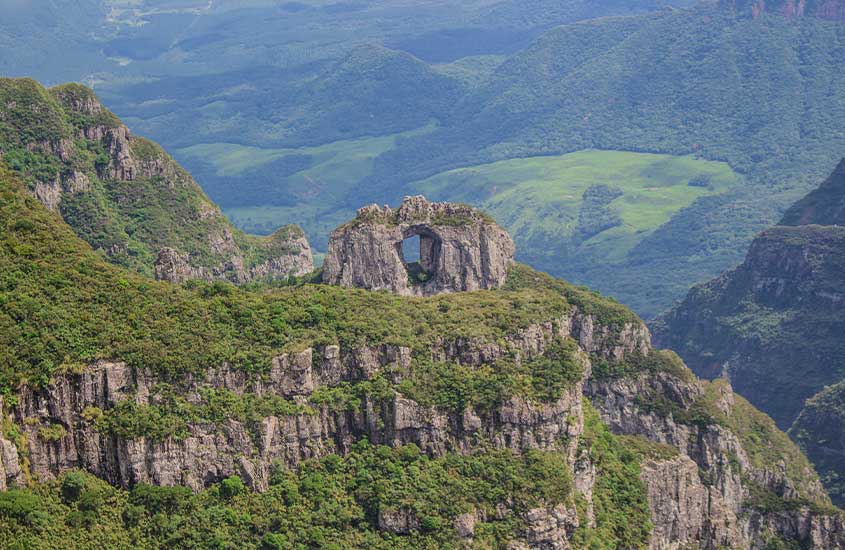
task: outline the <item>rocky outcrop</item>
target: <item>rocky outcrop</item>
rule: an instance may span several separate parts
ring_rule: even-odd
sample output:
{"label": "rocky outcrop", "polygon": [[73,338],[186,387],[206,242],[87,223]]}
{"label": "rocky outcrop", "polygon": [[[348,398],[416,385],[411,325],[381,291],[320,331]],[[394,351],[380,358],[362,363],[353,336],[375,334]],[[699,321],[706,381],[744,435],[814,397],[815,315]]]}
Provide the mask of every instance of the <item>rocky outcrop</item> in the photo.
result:
{"label": "rocky outcrop", "polygon": [[290,236],[286,240],[284,252],[277,255],[270,255],[262,262],[249,266],[245,266],[245,260],[229,234],[229,239],[217,240],[218,244],[230,242],[233,246],[226,247],[229,251],[229,260],[212,267],[193,265],[190,254],[168,247],[161,249],[154,265],[155,279],[176,283],[182,283],[189,280],[227,280],[238,285],[252,281],[284,280],[292,276],[299,277],[311,273],[314,269],[312,251],[304,234],[298,228],[290,227],[282,229]]}
{"label": "rocky outcrop", "polygon": [[[423,197],[406,197],[399,210],[373,205],[360,209],[355,220],[337,229],[332,235],[323,268],[323,282],[342,286],[389,291],[402,295],[429,296],[434,294],[497,288],[505,282],[508,268],[512,264],[515,247],[510,236],[494,222],[479,212],[465,205],[445,203],[430,203]],[[406,262],[402,251],[403,241],[416,235],[420,240],[420,261],[411,263]]]}
{"label": "rocky outcrop", "polygon": [[[779,225],[765,231],[754,240],[743,263],[735,269],[707,283],[693,288],[682,302],[652,323],[656,345],[676,350],[695,373],[705,378],[727,377],[738,393],[772,417],[783,430],[789,429],[811,402],[823,403],[832,410],[829,416],[810,404],[815,410],[803,419],[836,417],[845,406],[845,399],[835,403],[829,399],[815,399],[827,387],[841,382],[845,361],[845,315],[845,271],[841,265],[845,249],[845,219],[845,164],[844,160],[821,186],[790,208]],[[801,430],[802,437],[796,439],[819,468],[837,503],[845,502],[841,480],[845,478],[845,456],[828,452],[830,439],[828,429]],[[810,434],[815,433],[820,438],[815,442]]]}
{"label": "rocky outcrop", "polygon": [[682,455],[670,460],[645,460],[641,467],[641,478],[646,485],[653,523],[650,548],[654,550],[672,550],[690,547],[701,547],[707,536],[707,525],[710,514],[709,490],[701,481],[696,463],[686,456]]}
{"label": "rocky outcrop", "polygon": [[[658,396],[679,411],[692,409],[706,399],[696,379],[685,379],[670,373],[661,372],[625,377],[613,380],[592,380],[584,389],[604,420],[615,433],[641,436],[658,443],[671,445],[682,453],[674,459],[652,459],[643,461],[641,477],[648,488],[653,525],[651,549],[700,548],[765,548],[765,542],[773,536],[815,544],[812,548],[841,548],[844,543],[845,514],[837,513],[827,515],[798,507],[777,512],[762,511],[754,505],[755,490],[794,502],[826,502],[826,493],[811,470],[804,472],[800,486],[788,473],[785,462],[763,464],[752,459],[737,434],[716,419],[683,421],[666,412],[666,404],[660,412],[653,409]],[[711,405],[716,414],[731,416],[736,405],[729,385],[721,384]],[[814,533],[806,524],[822,525]],[[802,525],[802,530],[791,526]]]}
{"label": "rocky outcrop", "polygon": [[[298,228],[288,227],[267,238],[251,237],[238,232],[204,194],[192,177],[157,145],[132,133],[127,126],[105,108],[92,91],[78,84],[68,84],[48,90],[30,79],[2,79],[4,99],[0,103],[0,121],[9,131],[0,136],[0,153],[25,153],[29,161],[18,169],[29,185],[29,191],[49,209],[58,212],[80,237],[115,262],[160,279],[178,282],[194,278],[242,283],[260,279],[278,279],[306,274],[314,270],[311,252],[304,234]],[[30,165],[42,167],[34,171]]]}

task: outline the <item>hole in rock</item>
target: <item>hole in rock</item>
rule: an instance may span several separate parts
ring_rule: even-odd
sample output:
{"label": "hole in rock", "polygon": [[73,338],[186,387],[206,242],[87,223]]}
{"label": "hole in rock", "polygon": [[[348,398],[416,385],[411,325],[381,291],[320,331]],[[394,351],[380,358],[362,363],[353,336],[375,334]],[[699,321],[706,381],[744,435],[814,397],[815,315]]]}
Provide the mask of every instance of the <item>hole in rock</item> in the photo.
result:
{"label": "hole in rock", "polygon": [[402,242],[403,256],[406,264],[419,263],[421,255],[420,252],[420,235],[414,235],[407,238]]}
{"label": "hole in rock", "polygon": [[413,285],[423,284],[430,280],[435,274],[438,257],[440,253],[441,241],[435,235],[423,232],[409,234],[400,244],[399,248],[408,274],[409,282]]}

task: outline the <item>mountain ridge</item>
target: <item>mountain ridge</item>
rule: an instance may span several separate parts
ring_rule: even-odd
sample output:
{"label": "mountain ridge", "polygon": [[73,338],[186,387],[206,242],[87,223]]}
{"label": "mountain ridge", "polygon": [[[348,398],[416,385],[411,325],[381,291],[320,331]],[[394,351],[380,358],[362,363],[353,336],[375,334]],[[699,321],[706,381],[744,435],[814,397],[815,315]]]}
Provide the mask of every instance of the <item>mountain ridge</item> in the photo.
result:
{"label": "mountain ridge", "polygon": [[[761,546],[792,541],[831,547],[841,543],[845,514],[831,506],[808,462],[772,421],[735,396],[727,384],[700,383],[673,353],[651,349],[647,327],[624,305],[522,266],[513,266],[503,289],[416,298],[315,284],[256,291],[201,280],[182,285],[157,282],[104,261],[57,215],[30,194],[17,174],[0,167],[0,355],[3,417],[0,464],[7,491],[0,494],[0,532],[28,547],[142,544],[150,548],[233,541],[252,549],[294,544],[387,548],[462,544],[472,538],[501,548],[509,544],[555,548],[628,545]],[[128,489],[113,488],[80,469]]]}
{"label": "mountain ridge", "polygon": [[165,272],[155,266],[163,250],[177,250],[185,269],[192,269],[195,277],[212,279],[221,278],[241,282],[262,277],[286,278],[290,275],[301,275],[312,270],[310,248],[300,228],[289,226],[266,238],[250,237],[234,228],[188,174],[155,143],[135,136],[112,113],[105,109],[91,90],[78,84],[67,84],[47,90],[32,79],[1,79],[0,84],[0,153],[6,163],[24,177],[31,192],[48,208],[59,212],[78,234],[112,261],[151,276]]}
{"label": "mountain ridge", "polygon": [[821,186],[789,209],[781,224],[765,231],[754,240],[743,264],[708,283],[694,287],[684,300],[652,324],[656,343],[676,349],[696,373],[706,378],[727,377],[740,393],[771,415],[783,429],[788,429],[822,471],[826,484],[838,503],[843,499],[842,479],[845,465],[841,459],[842,442],[828,435],[842,429],[841,405],[832,405],[843,394],[836,390],[845,375],[845,351],[841,336],[845,330],[841,312],[845,297],[845,280],[842,275],[845,246],[845,227],[838,225],[842,214],[841,202],[845,192],[844,161]]}

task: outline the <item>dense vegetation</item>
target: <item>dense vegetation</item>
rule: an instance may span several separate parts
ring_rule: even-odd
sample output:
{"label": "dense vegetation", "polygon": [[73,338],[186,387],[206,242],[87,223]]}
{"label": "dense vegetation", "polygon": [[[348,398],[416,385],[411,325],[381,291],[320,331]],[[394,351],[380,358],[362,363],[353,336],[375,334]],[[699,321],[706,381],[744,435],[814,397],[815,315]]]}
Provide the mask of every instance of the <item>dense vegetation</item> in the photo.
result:
{"label": "dense vegetation", "polygon": [[[0,493],[0,542],[10,549],[85,548],[240,548],[270,550],[294,548],[458,548],[461,544],[453,520],[463,514],[474,519],[474,542],[488,548],[503,548],[525,528],[523,513],[540,506],[577,505],[568,464],[561,453],[532,451],[518,457],[508,451],[482,450],[467,456],[449,454],[437,459],[428,458],[413,445],[395,448],[375,446],[362,439],[346,457],[331,456],[307,462],[293,472],[278,466],[266,493],[249,492],[238,477],[228,478],[196,496],[183,487],[168,488],[139,484],[130,491],[119,490],[85,473],[69,472],[57,481],[34,488]],[[646,548],[650,526],[648,503],[639,475],[639,458],[657,447],[647,441],[613,437],[591,410],[582,447],[597,463],[599,478],[594,494],[597,528],[580,527],[574,534],[576,543],[582,548]],[[379,519],[398,512],[411,518],[412,528],[402,536],[379,529]]]}
{"label": "dense vegetation", "polygon": [[[463,513],[476,516],[475,539],[492,548],[502,548],[525,527],[521,515],[532,507],[573,503],[572,483],[564,455],[531,451],[520,458],[506,451],[483,451],[471,456],[448,455],[434,460],[425,456],[413,445],[395,448],[371,445],[363,439],[346,458],[335,455],[307,462],[293,472],[278,466],[268,491],[260,494],[248,491],[237,477],[228,478],[197,496],[182,487],[170,488],[138,485],[128,492],[112,487],[88,475],[72,471],[58,481],[30,490],[15,490],[0,494],[0,539],[8,549],[73,548],[243,548],[269,550],[296,548],[457,548],[460,543],[452,521]],[[379,517],[401,512],[412,518],[413,527],[401,536],[379,529]],[[634,469],[621,474],[620,482],[627,481],[645,502]],[[503,517],[496,509],[503,505],[509,509]]]}
{"label": "dense vegetation", "polygon": [[[53,202],[64,219],[82,239],[113,262],[151,276],[154,262],[161,248],[168,246],[189,254],[191,265],[213,267],[230,260],[232,255],[243,254],[247,266],[265,261],[273,254],[288,253],[289,238],[302,235],[296,227],[285,227],[266,240],[252,237],[235,230],[208,199],[188,174],[157,145],[143,138],[131,137],[126,145],[114,143],[118,138],[104,134],[111,130],[121,131],[121,121],[101,106],[92,91],[80,85],[68,84],[47,90],[33,80],[2,78],[0,82],[0,152],[7,166],[22,176],[30,190],[40,190],[41,194],[54,194]],[[131,155],[136,173],[125,179],[113,175],[121,155]],[[143,165],[159,166],[155,172],[143,174]]]}
{"label": "dense vegetation", "polygon": [[[102,261],[53,214],[24,192],[25,186],[13,172],[3,168],[0,212],[3,240],[0,249],[0,313],[3,383],[7,392],[20,381],[43,382],[53,374],[99,357],[118,357],[178,378],[224,360],[244,368],[256,368],[277,349],[303,341],[355,344],[394,340],[412,346],[437,334],[494,339],[529,322],[564,313],[574,303],[611,321],[632,320],[621,306],[522,267],[514,269],[507,291],[476,293],[424,300],[310,285],[264,293],[242,290],[223,283],[178,286],[156,283]],[[470,456],[425,457],[413,446],[391,449],[360,441],[346,458],[331,456],[304,464],[294,472],[279,467],[266,494],[249,493],[238,478],[229,478],[197,496],[182,488],[161,488],[140,484],[127,493],[82,473],[69,472],[54,483],[0,493],[0,540],[9,548],[174,547],[303,548],[307,547],[430,548],[454,547],[458,542],[452,519],[463,513],[476,513],[475,539],[499,548],[524,527],[523,513],[531,507],[575,503],[566,455],[531,451],[519,457],[504,451],[482,449]],[[273,396],[259,398],[207,391],[201,405],[189,405],[176,392],[158,386],[157,405],[140,407],[127,401],[107,411],[88,409],[83,413],[97,428],[124,437],[178,438],[187,421],[251,420],[272,414],[308,414],[302,407]],[[596,491],[599,527],[576,535],[601,547],[614,547],[620,540],[640,547],[648,534],[648,509],[638,473],[638,454],[630,452],[591,414],[583,447],[599,463],[603,481]],[[582,376],[571,342],[562,339],[543,356],[501,372],[500,376],[522,378],[536,399],[547,400]],[[430,394],[443,407],[461,407],[469,403],[451,398],[472,375],[456,379],[434,370],[421,369],[420,385],[432,381],[438,389]],[[390,391],[384,379],[314,393],[314,404],[343,407],[362,392]],[[411,533],[400,537],[379,528],[379,516],[398,511],[414,517]],[[473,400],[485,392],[471,385],[465,392]],[[62,437],[46,428],[40,438]],[[631,526],[625,519],[636,516],[641,520]]]}
{"label": "dense vegetation", "polygon": [[593,495],[597,528],[577,530],[573,541],[580,548],[618,548],[620,544],[627,548],[640,548],[647,544],[651,525],[649,505],[639,479],[641,459],[659,455],[664,459],[672,453],[659,445],[637,438],[619,438],[612,435],[589,403],[585,402],[585,430],[579,443],[582,450],[587,450],[596,464],[598,477]]}
{"label": "dense vegetation", "polygon": [[791,433],[825,474],[824,478],[838,502],[842,502],[840,481],[844,464],[835,449],[842,428],[837,401],[844,394],[824,388],[841,382],[845,376],[845,320],[840,312],[845,285],[845,229],[837,225],[842,219],[841,205],[845,191],[842,164],[820,188],[790,208],[781,225],[767,230],[754,241],[745,263],[711,282],[692,289],[684,301],[652,325],[659,344],[675,349],[698,375],[711,378],[727,374],[737,392],[774,418],[784,430],[793,426]]}
{"label": "dense vegetation", "polygon": [[44,383],[52,374],[100,359],[122,359],[137,367],[146,367],[165,377],[177,377],[227,362],[238,368],[261,372],[279,352],[300,346],[336,343],[349,347],[385,342],[420,348],[440,334],[496,339],[519,328],[560,316],[574,304],[614,324],[636,319],[622,305],[523,267],[513,269],[508,291],[468,293],[427,299],[406,299],[386,293],[375,293],[318,285],[301,285],[266,293],[241,290],[226,283],[191,283],[185,288],[151,281],[105,263],[71,232],[69,228],[24,191],[24,184],[10,171],[4,170],[0,179],[0,291],[0,347],[3,387],[10,388],[21,382]]}

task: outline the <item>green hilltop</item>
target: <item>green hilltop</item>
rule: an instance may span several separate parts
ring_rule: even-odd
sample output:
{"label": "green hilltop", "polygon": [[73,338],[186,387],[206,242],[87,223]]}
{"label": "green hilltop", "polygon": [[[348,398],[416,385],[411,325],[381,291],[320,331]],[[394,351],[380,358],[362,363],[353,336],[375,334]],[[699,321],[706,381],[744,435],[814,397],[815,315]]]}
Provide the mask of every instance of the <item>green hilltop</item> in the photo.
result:
{"label": "green hilltop", "polygon": [[28,189],[51,208],[57,210],[78,235],[109,260],[149,276],[154,275],[154,265],[161,248],[170,247],[188,255],[191,266],[213,269],[239,260],[246,269],[280,255],[295,252],[295,241],[303,238],[302,232],[295,226],[285,227],[269,238],[251,237],[234,228],[188,174],[155,143],[132,135],[116,116],[104,108],[91,90],[78,84],[69,84],[47,89],[31,79],[4,79],[0,80],[0,153],[4,162],[24,180]]}

